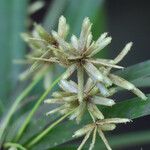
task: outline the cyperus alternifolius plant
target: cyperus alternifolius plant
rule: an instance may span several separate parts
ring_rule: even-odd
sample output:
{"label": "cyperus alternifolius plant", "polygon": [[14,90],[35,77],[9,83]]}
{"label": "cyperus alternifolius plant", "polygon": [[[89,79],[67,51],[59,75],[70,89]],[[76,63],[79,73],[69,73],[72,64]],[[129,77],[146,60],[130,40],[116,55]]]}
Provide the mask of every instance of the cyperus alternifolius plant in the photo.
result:
{"label": "cyperus alternifolius plant", "polygon": [[[96,133],[97,131],[104,142],[108,150],[111,149],[102,131],[111,130],[115,129],[115,124],[120,123],[125,123],[131,120],[124,118],[112,118],[106,119],[102,112],[98,107],[98,105],[111,106],[115,104],[115,102],[110,96],[119,91],[117,87],[120,87],[131,91],[139,97],[144,100],[147,98],[144,93],[143,93],[131,83],[120,77],[116,75],[111,72],[112,68],[122,69],[122,66],[117,65],[125,56],[131,48],[132,42],[128,43],[119,54],[116,58],[112,59],[95,58],[95,55],[98,53],[111,42],[111,37],[107,37],[107,33],[103,33],[96,41],[92,40],[92,35],[91,30],[92,24],[89,19],[90,18],[85,18],[82,25],[81,32],[79,38],[72,34],[70,41],[66,41],[66,37],[69,31],[69,27],[65,19],[62,15],[59,20],[58,31],[52,31],[51,33],[47,33],[41,26],[35,25],[35,31],[30,35],[24,35],[25,39],[35,51],[35,53],[31,53],[27,60],[33,63],[31,70],[34,70],[38,65],[41,68],[48,67],[52,65],[52,63],[57,64],[65,68],[67,68],[65,73],[62,76],[61,80],[59,84],[62,90],[53,93],[51,98],[45,100],[45,103],[56,103],[58,104],[56,108],[47,113],[49,115],[57,112],[63,115],[65,115],[72,112],[68,118],[72,119],[76,118],[77,123],[80,123],[86,112],[89,112],[93,122],[74,133],[74,137],[78,137],[84,135],[86,135],[78,149],[79,150],[81,149],[93,131],[93,136],[92,143],[89,149],[92,150],[96,139]],[[77,82],[73,81],[69,79],[76,70],[77,72]],[[85,72],[88,77],[87,81],[85,78]]]}

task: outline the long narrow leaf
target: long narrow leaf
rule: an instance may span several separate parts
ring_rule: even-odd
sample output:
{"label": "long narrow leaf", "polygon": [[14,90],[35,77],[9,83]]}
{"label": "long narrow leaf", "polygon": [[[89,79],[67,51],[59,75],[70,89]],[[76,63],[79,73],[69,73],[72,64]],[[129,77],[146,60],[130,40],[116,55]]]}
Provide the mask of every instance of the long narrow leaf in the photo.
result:
{"label": "long narrow leaf", "polygon": [[[124,134],[108,137],[109,142],[113,149],[115,148],[119,148],[132,146],[134,145],[139,146],[150,142],[150,131],[139,131],[141,132],[136,132]],[[65,145],[50,149],[53,150],[64,150],[62,149],[69,150],[76,150],[78,146],[79,145],[73,144],[71,146],[68,144],[67,146],[65,143]],[[94,150],[104,149],[105,147],[101,140],[99,139],[97,139],[97,141],[95,145]],[[88,149],[88,144],[82,149],[84,150]]]}
{"label": "long narrow leaf", "polygon": [[126,68],[125,70],[121,70],[117,72],[116,73],[121,76],[127,80],[132,81],[143,77],[150,76],[150,60],[147,60],[147,61],[140,63],[134,65]]}
{"label": "long narrow leaf", "polygon": [[24,31],[25,29],[25,24],[26,22],[21,20],[25,20],[26,16],[26,12],[28,0],[23,0],[20,4],[20,1],[18,0],[6,1],[8,0],[1,0],[0,3],[0,19],[2,20],[0,24],[0,32],[1,34],[0,39],[0,43],[1,47],[0,48],[1,52],[0,59],[0,78],[2,79],[0,83],[0,99],[4,100],[4,104],[7,104],[7,100],[12,89],[16,86],[17,76],[20,70],[20,68],[19,68],[12,63],[13,60],[22,57],[25,51],[24,50],[24,44],[20,37],[20,33]]}

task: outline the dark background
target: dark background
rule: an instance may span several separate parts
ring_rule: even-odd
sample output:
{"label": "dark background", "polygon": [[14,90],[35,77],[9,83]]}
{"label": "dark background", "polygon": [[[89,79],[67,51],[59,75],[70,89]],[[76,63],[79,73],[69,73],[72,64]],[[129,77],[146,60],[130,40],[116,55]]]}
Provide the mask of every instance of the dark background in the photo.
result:
{"label": "dark background", "polygon": [[[150,46],[149,48],[150,39],[149,34],[150,36],[150,1],[146,0],[107,0],[105,7],[106,5],[107,21],[108,29],[113,38],[112,43],[109,50],[110,51],[112,56],[118,52],[118,48],[121,49],[123,44],[124,44],[129,41],[133,41],[134,44],[132,49],[126,57],[121,63],[125,66],[132,65],[149,59],[150,57]],[[150,127],[150,118],[149,116],[141,118],[133,120],[135,121],[131,125],[127,126],[128,125],[120,126],[121,133],[122,132],[138,131],[147,129],[147,131]],[[141,149],[145,150],[149,150],[150,148],[150,144],[144,145],[138,145],[138,142],[136,146],[124,148],[123,147],[119,150],[141,150]],[[150,89],[145,89],[145,93],[150,91]]]}

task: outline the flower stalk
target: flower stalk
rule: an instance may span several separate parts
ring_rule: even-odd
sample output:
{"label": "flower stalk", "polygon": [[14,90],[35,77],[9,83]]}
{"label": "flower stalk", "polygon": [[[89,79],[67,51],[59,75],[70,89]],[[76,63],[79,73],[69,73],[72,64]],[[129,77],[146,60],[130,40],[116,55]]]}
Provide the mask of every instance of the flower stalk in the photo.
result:
{"label": "flower stalk", "polygon": [[17,143],[8,142],[4,144],[4,148],[11,148],[9,149],[14,148],[22,150],[28,150],[26,148],[21,145]]}
{"label": "flower stalk", "polygon": [[15,141],[18,141],[21,137],[24,131],[32,118],[35,113],[39,107],[40,105],[52,89],[60,80],[62,76],[63,75],[59,76],[52,84],[52,85],[49,86],[49,87],[37,101],[33,108],[32,109],[29,114],[20,128],[16,137]]}
{"label": "flower stalk", "polygon": [[78,85],[78,98],[80,103],[84,102],[83,101],[84,89],[84,72],[82,71],[84,71],[82,66],[79,64],[77,71]]}
{"label": "flower stalk", "polygon": [[70,112],[63,116],[59,119],[44,130],[40,133],[38,134],[40,135],[38,135],[33,139],[25,146],[28,148],[30,148],[37,143],[45,136],[57,125],[61,122],[69,115],[74,111],[70,111]]}
{"label": "flower stalk", "polygon": [[47,70],[43,71],[43,73],[39,74],[28,86],[17,98],[11,107],[8,113],[5,117],[3,121],[2,119],[0,134],[0,139],[1,143],[3,141],[1,140],[3,135],[6,128],[9,123],[9,122],[11,119],[11,118],[15,112],[17,108],[20,103],[29,93],[38,82],[42,79],[44,75]]}

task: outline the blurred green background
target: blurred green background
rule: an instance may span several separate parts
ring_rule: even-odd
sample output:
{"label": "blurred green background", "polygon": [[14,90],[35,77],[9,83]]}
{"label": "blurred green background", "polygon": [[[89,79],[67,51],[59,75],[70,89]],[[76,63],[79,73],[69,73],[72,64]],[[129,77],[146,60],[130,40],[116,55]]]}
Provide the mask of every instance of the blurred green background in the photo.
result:
{"label": "blurred green background", "polygon": [[[11,106],[12,103],[15,96],[24,88],[27,83],[20,83],[18,79],[18,75],[24,70],[24,66],[13,63],[13,60],[20,59],[24,57],[24,56],[29,50],[21,39],[20,34],[22,32],[28,31],[32,29],[32,23],[37,22],[43,25],[49,33],[51,29],[55,29],[57,26],[58,19],[60,15],[64,15],[70,25],[70,34],[79,34],[82,21],[85,16],[89,17],[93,23],[93,28],[94,40],[102,33],[107,31],[113,37],[112,44],[98,57],[102,57],[106,56],[110,58],[116,55],[123,47],[127,42],[132,41],[134,42],[133,50],[129,54],[122,63],[123,66],[127,66],[150,59],[149,41],[150,27],[150,1],[142,0],[144,1],[138,0],[112,0],[44,0],[0,0],[0,59],[0,118],[3,112],[7,111],[7,106]],[[124,133],[128,131],[138,131],[141,129],[149,129],[150,121],[150,117],[144,117],[136,120],[130,127],[122,125],[116,132]],[[140,144],[131,146],[127,146],[124,148],[119,148],[122,150],[130,150],[142,148],[146,150],[150,149],[147,141]],[[144,90],[146,92],[150,90],[146,87]],[[130,95],[125,95],[126,97],[130,97]]]}

